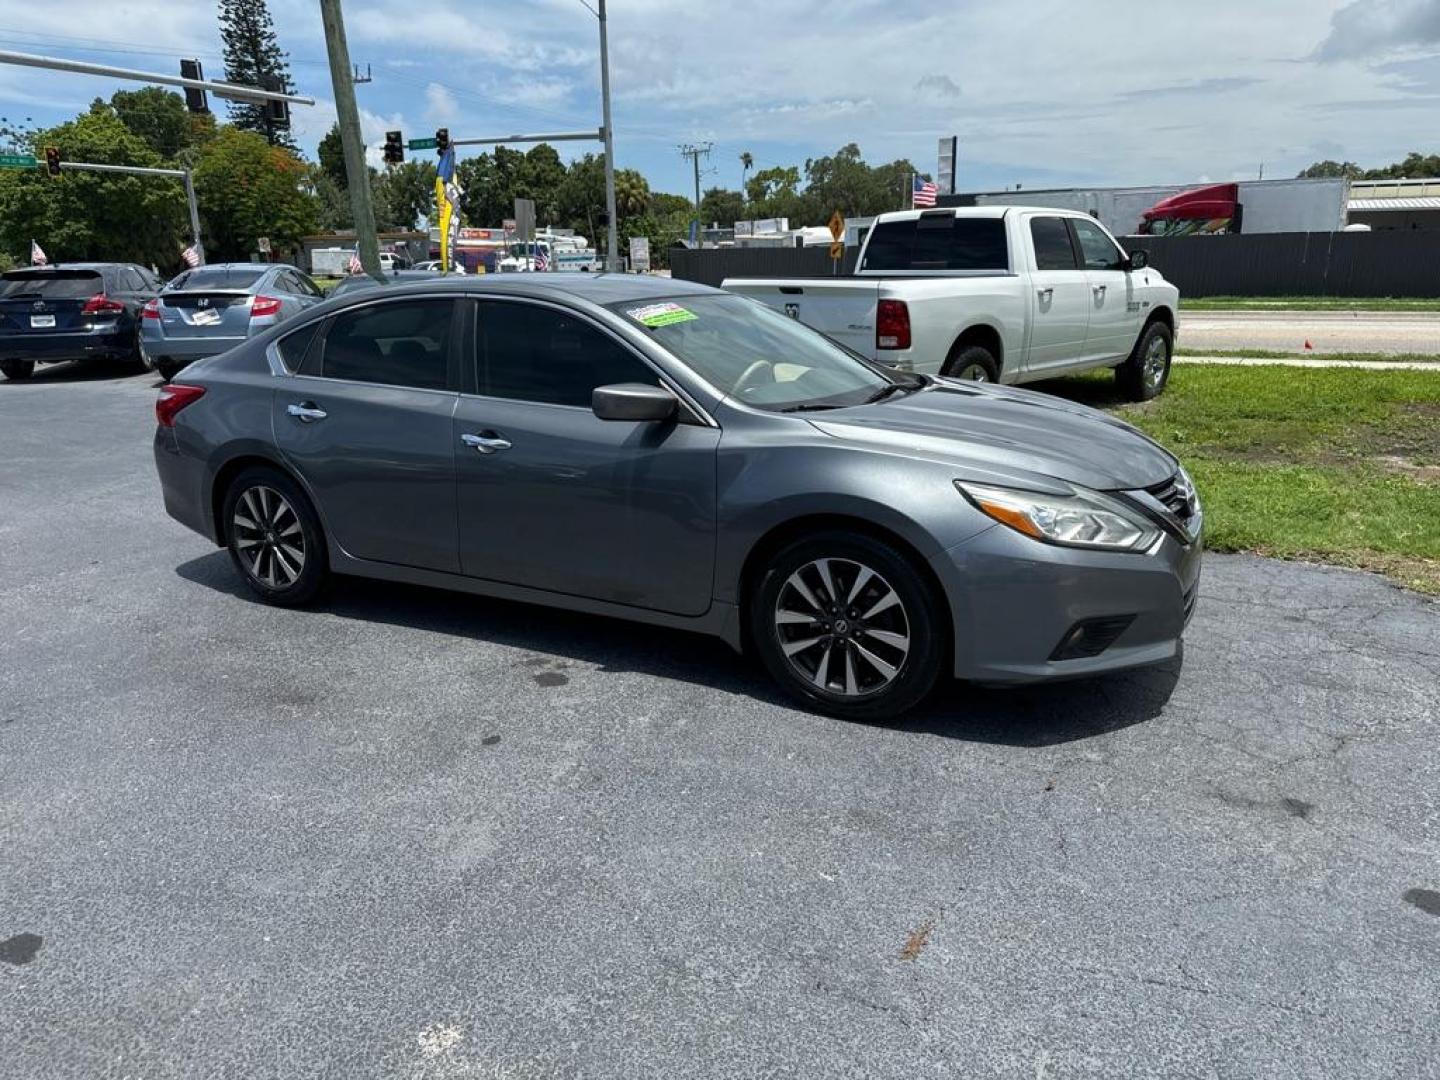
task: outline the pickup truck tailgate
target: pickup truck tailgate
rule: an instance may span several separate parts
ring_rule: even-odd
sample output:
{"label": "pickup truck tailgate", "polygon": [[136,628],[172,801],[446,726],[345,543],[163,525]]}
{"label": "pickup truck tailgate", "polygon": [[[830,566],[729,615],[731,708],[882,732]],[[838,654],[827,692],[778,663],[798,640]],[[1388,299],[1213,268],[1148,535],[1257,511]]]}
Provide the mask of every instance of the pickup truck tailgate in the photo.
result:
{"label": "pickup truck tailgate", "polygon": [[819,331],[872,360],[876,357],[875,318],[880,281],[859,278],[815,279],[725,279],[721,288],[733,293],[753,298]]}

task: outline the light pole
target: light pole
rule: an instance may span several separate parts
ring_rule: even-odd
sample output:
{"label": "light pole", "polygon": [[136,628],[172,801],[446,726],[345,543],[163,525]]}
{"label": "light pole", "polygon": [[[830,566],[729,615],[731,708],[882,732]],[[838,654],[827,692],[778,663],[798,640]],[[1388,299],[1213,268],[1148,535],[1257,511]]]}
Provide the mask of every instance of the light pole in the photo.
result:
{"label": "light pole", "polygon": [[608,236],[607,271],[616,272],[620,269],[618,247],[618,230],[615,187],[613,137],[609,80],[606,0],[598,0],[598,12],[600,48],[603,139],[604,143],[606,203],[608,222]]}

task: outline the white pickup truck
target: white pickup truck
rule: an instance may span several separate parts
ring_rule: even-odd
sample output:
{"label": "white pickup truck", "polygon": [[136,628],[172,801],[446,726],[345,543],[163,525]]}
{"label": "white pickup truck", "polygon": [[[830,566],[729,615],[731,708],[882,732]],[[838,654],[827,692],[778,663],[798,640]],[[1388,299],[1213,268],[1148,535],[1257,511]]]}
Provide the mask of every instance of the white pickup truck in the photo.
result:
{"label": "white pickup truck", "polygon": [[1127,253],[1097,221],[1085,214],[1056,209],[996,206],[896,212],[878,216],[865,239],[854,276],[781,279],[725,279],[723,289],[756,299],[803,322],[869,358],[907,370],[974,380],[1019,383],[1106,367],[1115,368],[1121,390],[1134,401],[1158,396],[1168,380],[1175,335],[1178,290],[1147,264],[1144,252]]}

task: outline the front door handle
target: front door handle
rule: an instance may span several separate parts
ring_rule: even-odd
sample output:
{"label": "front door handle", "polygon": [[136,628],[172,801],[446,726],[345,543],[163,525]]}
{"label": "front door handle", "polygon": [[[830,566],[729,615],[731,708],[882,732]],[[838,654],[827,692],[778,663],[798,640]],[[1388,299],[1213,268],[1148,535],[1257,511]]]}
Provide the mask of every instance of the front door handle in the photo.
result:
{"label": "front door handle", "polygon": [[1093,291],[1098,295],[1103,296],[1107,290],[1107,286],[1104,284],[1099,284],[1092,286]]}
{"label": "front door handle", "polygon": [[462,434],[461,439],[468,446],[475,448],[479,453],[490,454],[511,448],[512,442],[492,430],[480,434],[468,433]]}
{"label": "front door handle", "polygon": [[287,406],[287,411],[289,415],[298,419],[303,423],[310,423],[325,419],[328,414],[323,410],[315,406],[313,402],[292,403]]}
{"label": "front door handle", "polygon": [[1053,287],[1046,287],[1037,289],[1037,296],[1042,300],[1049,300],[1053,295],[1054,290]]}

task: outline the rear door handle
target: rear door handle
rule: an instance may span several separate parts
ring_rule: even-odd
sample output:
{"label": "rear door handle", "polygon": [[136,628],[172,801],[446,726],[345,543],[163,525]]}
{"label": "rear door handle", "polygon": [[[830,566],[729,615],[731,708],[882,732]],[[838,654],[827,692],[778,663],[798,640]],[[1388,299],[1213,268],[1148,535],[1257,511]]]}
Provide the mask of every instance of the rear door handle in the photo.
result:
{"label": "rear door handle", "polygon": [[298,404],[292,403],[287,406],[287,411],[289,415],[298,419],[303,423],[310,423],[325,419],[328,414],[323,410],[315,406],[313,402],[304,402]]}
{"label": "rear door handle", "polygon": [[468,446],[475,448],[479,453],[490,454],[511,448],[512,442],[492,430],[480,434],[470,433],[462,434],[461,439]]}
{"label": "rear door handle", "polygon": [[1098,294],[1103,295],[1106,291],[1108,287],[1104,284],[1098,284],[1091,287]]}

